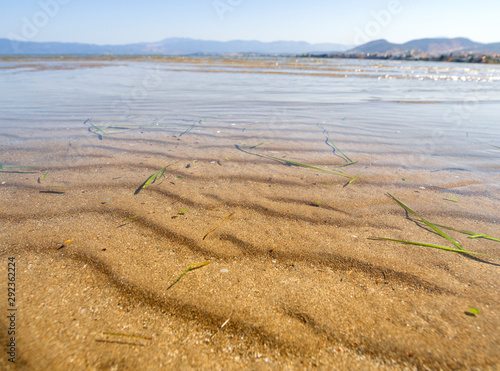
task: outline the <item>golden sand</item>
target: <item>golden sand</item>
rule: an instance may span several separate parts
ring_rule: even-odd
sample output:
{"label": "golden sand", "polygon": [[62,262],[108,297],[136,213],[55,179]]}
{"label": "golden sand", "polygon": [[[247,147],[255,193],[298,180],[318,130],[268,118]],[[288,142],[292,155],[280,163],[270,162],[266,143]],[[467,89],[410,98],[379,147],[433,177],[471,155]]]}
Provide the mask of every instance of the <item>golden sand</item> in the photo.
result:
{"label": "golden sand", "polygon": [[[403,166],[413,149],[402,146],[392,153],[382,144],[358,143],[346,137],[336,144],[358,163],[342,168],[348,175],[362,175],[346,187],[350,179],[241,152],[234,145],[257,145],[249,130],[237,133],[217,127],[181,135],[154,131],[105,137],[73,140],[61,139],[2,146],[4,164],[35,164],[39,168],[3,169],[0,174],[0,241],[2,286],[6,285],[8,257],[16,257],[17,351],[15,368],[2,351],[1,369],[56,370],[265,369],[315,368],[330,369],[494,369],[500,365],[500,260],[369,239],[374,236],[424,242],[453,247],[449,242],[406,218],[404,210],[385,194],[389,192],[434,223],[499,236],[498,197],[490,186],[499,183],[499,174],[488,170],[498,164],[490,150],[476,163],[487,170],[475,171],[442,165],[448,160],[460,161],[460,155],[450,151],[443,158],[425,157],[415,166]],[[261,153],[332,170],[341,160],[324,142],[322,131],[302,137],[282,130],[264,144],[247,152]],[[450,232],[468,250],[500,257],[500,243]],[[0,342],[7,345],[6,295],[3,289]],[[135,193],[153,173],[168,165],[164,177]],[[189,272],[167,289],[190,265],[205,262],[211,263]],[[233,216],[202,238],[233,212]],[[466,314],[472,306],[480,315]]]}

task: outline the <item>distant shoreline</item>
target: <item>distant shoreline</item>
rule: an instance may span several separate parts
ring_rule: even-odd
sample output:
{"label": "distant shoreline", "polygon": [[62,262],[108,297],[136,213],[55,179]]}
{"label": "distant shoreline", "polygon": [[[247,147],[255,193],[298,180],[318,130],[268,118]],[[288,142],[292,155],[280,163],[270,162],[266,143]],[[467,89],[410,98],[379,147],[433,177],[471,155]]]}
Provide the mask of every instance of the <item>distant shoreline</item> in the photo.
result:
{"label": "distant shoreline", "polygon": [[0,54],[0,61],[42,60],[83,60],[106,61],[122,60],[165,59],[174,59],[208,57],[214,58],[239,56],[242,57],[268,57],[334,59],[387,60],[402,61],[442,62],[459,63],[490,64],[500,64],[500,56],[476,55],[471,55],[463,56],[450,54],[437,56],[428,56],[422,57],[406,55],[381,55],[377,54],[315,53],[291,54],[270,54],[248,53],[194,53],[196,54],[176,55],[161,55],[155,54],[149,55],[145,54],[129,55],[104,55],[100,54],[96,55],[86,54],[64,54],[60,55],[48,54],[34,54],[18,55]]}
{"label": "distant shoreline", "polygon": [[407,61],[445,62],[458,63],[470,63],[493,64],[500,64],[500,56],[480,55],[472,54],[463,56],[452,54],[444,54],[437,56],[424,56],[420,57],[411,55],[394,55],[366,54],[348,54],[344,53],[340,54],[321,54],[307,53],[296,57],[315,58],[327,58],[350,59],[386,60]]}

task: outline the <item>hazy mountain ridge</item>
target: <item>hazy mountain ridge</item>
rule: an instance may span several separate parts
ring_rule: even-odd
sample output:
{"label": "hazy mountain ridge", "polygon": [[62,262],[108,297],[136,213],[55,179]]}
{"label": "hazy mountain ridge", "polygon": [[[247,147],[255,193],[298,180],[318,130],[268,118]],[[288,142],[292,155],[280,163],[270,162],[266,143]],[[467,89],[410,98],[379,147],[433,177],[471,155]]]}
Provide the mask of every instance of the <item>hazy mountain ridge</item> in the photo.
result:
{"label": "hazy mountain ridge", "polygon": [[7,39],[0,39],[0,54],[12,55],[19,54],[120,54],[128,55],[139,54],[178,55],[201,53],[250,53],[273,54],[294,54],[312,52],[340,52],[348,50],[350,46],[330,43],[320,44],[311,44],[306,42],[286,41],[267,42],[255,41],[235,40],[224,42],[220,41],[198,40],[187,38],[168,38],[157,42],[147,43],[139,43],[120,45],[101,45],[77,43],[15,41]]}
{"label": "hazy mountain ridge", "polygon": [[466,38],[427,38],[414,40],[401,44],[397,44],[391,43],[384,39],[376,40],[367,43],[349,50],[347,53],[358,53],[387,54],[398,55],[418,52],[427,54],[433,56],[452,53],[455,54],[465,53],[480,54],[500,54],[500,43],[485,44],[472,41]]}
{"label": "hazy mountain ridge", "polygon": [[298,41],[283,41],[267,42],[242,40],[222,41],[201,40],[186,38],[168,38],[157,42],[148,42],[120,45],[102,45],[79,43],[17,41],[6,39],[0,39],[0,54],[7,55],[68,55],[72,54],[89,55],[171,55],[208,54],[252,53],[265,54],[276,54],[341,53],[390,55],[425,54],[431,56],[437,56],[445,54],[461,54],[465,53],[478,54],[500,54],[500,43],[485,44],[472,41],[466,38],[429,38],[413,40],[402,44],[391,43],[383,39],[372,41],[354,48],[345,45],[332,43],[314,44]]}

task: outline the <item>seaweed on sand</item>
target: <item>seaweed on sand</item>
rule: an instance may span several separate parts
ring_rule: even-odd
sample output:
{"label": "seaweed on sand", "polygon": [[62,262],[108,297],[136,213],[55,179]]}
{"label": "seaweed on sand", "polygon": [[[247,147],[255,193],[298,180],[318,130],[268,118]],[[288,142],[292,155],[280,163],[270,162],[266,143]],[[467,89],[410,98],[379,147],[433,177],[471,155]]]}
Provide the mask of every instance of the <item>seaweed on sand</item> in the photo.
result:
{"label": "seaweed on sand", "polygon": [[[0,170],[11,169],[33,169],[38,167],[36,166],[5,166],[2,164],[0,164]],[[16,171],[14,170],[15,171],[8,170],[10,171],[2,171],[2,173],[24,173],[31,174],[35,172]]]}
{"label": "seaweed on sand", "polygon": [[419,215],[419,214],[414,211],[409,207],[390,194],[388,193],[386,194],[390,197],[395,201],[409,213],[414,215],[419,218],[421,222],[422,222],[429,227],[435,232],[441,236],[454,244],[459,250],[463,250],[462,245],[444,232],[434,224],[428,221]]}
{"label": "seaweed on sand", "polygon": [[318,124],[316,125],[323,130],[323,133],[326,137],[325,143],[333,149],[333,151],[334,155],[336,150],[347,163],[344,166],[356,163],[357,161],[352,160],[334,144],[330,137],[329,133],[322,125]]}
{"label": "seaweed on sand", "polygon": [[168,290],[178,282],[179,282],[182,277],[189,272],[193,270],[201,268],[211,263],[209,262],[204,262],[202,263],[198,263],[190,265],[176,280],[172,282],[172,284],[165,290]]}
{"label": "seaweed on sand", "polygon": [[[498,259],[500,258],[489,255],[466,250],[463,249],[461,244],[444,232],[443,232],[441,228],[451,230],[469,235],[469,238],[484,238],[496,241],[500,241],[499,239],[486,234],[476,234],[473,232],[456,229],[437,224],[432,223],[422,217],[416,212],[395,197],[388,193],[387,195],[399,204],[407,213],[415,216],[419,219],[415,222],[424,224],[436,233],[454,244],[458,248],[454,248],[433,244],[388,238],[378,237],[370,237],[370,239],[396,242],[400,243],[434,248],[453,252],[477,255]],[[408,219],[416,221],[411,218]]]}
{"label": "seaweed on sand", "polygon": [[202,239],[203,240],[211,233],[221,226],[224,223],[232,217],[235,213],[234,211],[233,213],[229,214],[224,220],[215,227],[210,230],[210,231],[206,233]]}
{"label": "seaweed on sand", "polygon": [[157,180],[161,179],[163,177],[166,170],[170,165],[168,165],[157,171],[152,175],[142,184],[137,188],[133,195],[137,195],[140,191],[156,181]]}
{"label": "seaweed on sand", "polygon": [[[179,138],[188,133],[199,124],[200,125],[202,125],[202,120],[198,120],[198,122],[195,122],[183,132],[179,135]],[[205,120],[206,122],[206,119]]]}
{"label": "seaweed on sand", "polygon": [[287,160],[264,154],[260,153],[254,153],[247,151],[243,149],[237,145],[235,145],[236,149],[245,153],[274,160],[285,164],[290,165],[301,167],[310,168],[315,170],[332,174],[337,175],[351,179],[356,178],[352,176],[338,171],[333,171],[325,169],[320,168],[306,164],[300,163],[295,161]]}

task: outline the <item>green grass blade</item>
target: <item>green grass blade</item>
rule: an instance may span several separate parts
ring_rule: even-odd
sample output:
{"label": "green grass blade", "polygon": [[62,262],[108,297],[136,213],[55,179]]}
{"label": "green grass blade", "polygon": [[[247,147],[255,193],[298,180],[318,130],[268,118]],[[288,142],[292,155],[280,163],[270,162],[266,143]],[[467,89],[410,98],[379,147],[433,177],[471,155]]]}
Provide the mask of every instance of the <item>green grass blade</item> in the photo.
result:
{"label": "green grass blade", "polygon": [[450,227],[442,225],[436,224],[435,225],[437,226],[441,228],[442,228],[455,231],[461,233],[469,235],[468,238],[474,239],[475,238],[482,238],[500,242],[500,239],[492,236],[488,234],[480,234],[473,232],[464,230],[460,230]]}
{"label": "green grass blade", "polygon": [[192,126],[190,127],[183,132],[179,135],[179,138],[185,134],[189,133],[193,128],[195,126]]}
{"label": "green grass blade", "polygon": [[475,233],[474,232],[470,232],[465,230],[459,230],[451,227],[443,226],[445,225],[433,224],[436,226],[440,228],[451,230],[465,234],[471,235],[475,235]]}
{"label": "green grass blade", "polygon": [[477,234],[467,237],[471,239],[478,238],[482,238],[491,240],[495,241],[500,242],[500,239],[498,238],[493,237],[487,234]]}
{"label": "green grass blade", "polygon": [[161,169],[156,172],[151,176],[148,179],[144,184],[142,187],[142,188],[146,188],[149,184],[153,183],[157,180],[161,179],[163,177],[166,170],[170,165],[167,166]]}
{"label": "green grass blade", "polygon": [[0,165],[0,169],[13,169],[30,168],[38,168],[38,166],[3,166],[1,163]]}
{"label": "green grass blade", "polygon": [[345,177],[352,179],[353,177],[349,175],[342,173],[329,170],[323,169],[313,166],[301,163],[295,161],[287,160],[268,155],[263,155],[262,153],[262,156],[279,161],[280,161],[293,165],[308,168],[314,169],[315,170],[333,174]]}
{"label": "green grass blade", "polygon": [[388,238],[376,237],[370,237],[370,239],[376,240],[380,240],[396,242],[406,244],[416,245],[419,246],[430,247],[443,250],[455,252],[471,254],[485,256],[491,258],[500,259],[500,257],[496,257],[485,254],[474,252],[468,251],[461,249],[456,249],[448,247],[437,245],[419,242],[417,242],[402,240]]}
{"label": "green grass blade", "polygon": [[477,308],[469,307],[469,311],[474,314],[480,314],[479,310],[475,309]]}
{"label": "green grass blade", "polygon": [[166,290],[168,290],[178,282],[179,282],[182,277],[189,272],[196,269],[202,268],[202,267],[207,265],[211,263],[209,262],[204,262],[202,263],[197,263],[190,266],[174,281],[172,283]]}
{"label": "green grass blade", "polygon": [[283,162],[292,165],[301,167],[310,168],[319,171],[333,174],[345,177],[352,179],[353,177],[347,174],[342,173],[328,170],[301,163],[295,161],[287,160],[264,154],[260,153],[254,153],[247,151],[243,150],[242,148],[237,145],[235,145],[236,148],[241,151],[245,153],[254,155],[271,159],[281,162]]}
{"label": "green grass blade", "polygon": [[153,175],[149,177],[145,183],[142,188],[145,188],[150,184],[155,181],[160,172],[161,171],[158,171],[153,174]]}
{"label": "green grass blade", "polygon": [[319,124],[316,125],[323,130],[323,133],[326,137],[326,144],[330,143],[331,146],[341,154],[344,158],[344,159],[350,163],[354,163],[358,161],[353,161],[345,154],[334,144],[330,138],[329,132],[322,126]]}
{"label": "green grass blade", "polygon": [[121,221],[121,222],[125,222],[125,221],[133,219],[138,217],[141,215],[135,215],[130,217],[129,217]]}
{"label": "green grass blade", "polygon": [[206,240],[204,239],[211,233],[218,228],[224,223],[232,217],[235,213],[236,212],[233,212],[227,216],[224,220],[215,227],[205,234],[202,240]]}
{"label": "green grass blade", "polygon": [[425,224],[441,236],[446,239],[453,243],[458,249],[463,250],[461,244],[445,233],[434,224],[428,221],[422,217],[406,205],[390,194],[388,192],[387,195],[394,199],[396,202],[408,212],[418,217]]}
{"label": "green grass blade", "polygon": [[199,122],[194,122],[191,126],[179,135],[179,138],[185,134],[189,133],[197,124],[200,124],[201,126],[201,120],[197,121]]}
{"label": "green grass blade", "polygon": [[87,119],[84,123],[88,123],[87,122],[94,128],[98,131],[102,133],[102,135],[106,135],[107,137],[108,133],[105,132],[100,128],[91,122],[91,119]]}
{"label": "green grass blade", "polygon": [[358,163],[358,161],[353,161],[349,162],[337,165],[340,167],[344,167],[354,164]]}
{"label": "green grass blade", "polygon": [[268,141],[264,141],[262,142],[257,144],[251,147],[249,147],[249,149],[253,149],[266,143]]}
{"label": "green grass blade", "polygon": [[359,178],[361,174],[359,174],[357,175],[348,182],[348,184],[352,184],[355,180]]}
{"label": "green grass blade", "polygon": [[331,140],[332,139],[328,139],[329,142],[333,147],[334,148],[349,162],[353,162],[353,160],[352,160],[339,149]]}
{"label": "green grass blade", "polygon": [[358,179],[361,174],[359,174],[357,175],[351,179],[350,179],[348,183],[347,183],[342,187],[344,188],[348,186],[353,183],[356,179]]}

